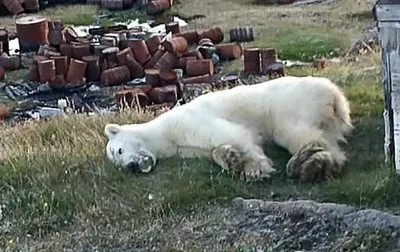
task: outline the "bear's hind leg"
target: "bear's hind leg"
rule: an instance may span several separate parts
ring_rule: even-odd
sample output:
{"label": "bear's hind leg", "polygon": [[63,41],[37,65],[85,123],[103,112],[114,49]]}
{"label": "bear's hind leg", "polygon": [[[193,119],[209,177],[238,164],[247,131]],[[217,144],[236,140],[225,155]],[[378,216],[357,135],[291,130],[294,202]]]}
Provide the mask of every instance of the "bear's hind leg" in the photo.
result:
{"label": "bear's hind leg", "polygon": [[344,153],[334,141],[330,142],[323,137],[323,132],[317,128],[306,127],[308,128],[299,128],[290,134],[277,136],[276,141],[279,145],[287,148],[293,155],[286,165],[287,174],[292,177],[300,179],[303,182],[317,182],[338,175],[341,171],[346,158]]}

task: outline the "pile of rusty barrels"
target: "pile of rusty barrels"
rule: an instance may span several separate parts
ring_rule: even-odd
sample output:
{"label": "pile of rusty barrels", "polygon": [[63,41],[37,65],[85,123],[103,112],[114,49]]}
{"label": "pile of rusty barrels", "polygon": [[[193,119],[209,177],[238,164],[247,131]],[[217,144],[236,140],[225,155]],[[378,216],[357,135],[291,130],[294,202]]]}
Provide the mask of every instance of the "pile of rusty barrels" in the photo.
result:
{"label": "pile of rusty barrels", "polygon": [[33,13],[38,11],[40,7],[40,5],[39,0],[26,0],[22,1],[18,0],[2,0],[4,1],[0,1],[0,5],[3,5],[7,11],[4,11],[0,14],[15,14],[13,15],[19,14],[24,12],[27,13]]}
{"label": "pile of rusty barrels", "polygon": [[109,32],[102,35],[98,41],[94,42],[90,36],[79,37],[72,27],[66,27],[58,21],[49,21],[48,44],[41,45],[33,58],[33,63],[30,68],[30,80],[47,83],[54,89],[79,86],[89,82],[97,82],[101,86],[114,86],[123,85],[133,80],[143,80],[143,85],[125,85],[133,88],[125,88],[116,94],[118,100],[124,100],[128,103],[143,106],[155,104],[174,103],[182,97],[182,85],[188,85],[198,83],[210,83],[215,71],[212,56],[199,50],[199,46],[214,48],[220,59],[229,60],[239,58],[244,54],[240,42],[221,43],[224,39],[224,32],[218,27],[202,30],[193,30],[181,31],[178,23],[174,22],[165,24],[168,35],[148,34],[144,37],[145,32],[139,27]]}

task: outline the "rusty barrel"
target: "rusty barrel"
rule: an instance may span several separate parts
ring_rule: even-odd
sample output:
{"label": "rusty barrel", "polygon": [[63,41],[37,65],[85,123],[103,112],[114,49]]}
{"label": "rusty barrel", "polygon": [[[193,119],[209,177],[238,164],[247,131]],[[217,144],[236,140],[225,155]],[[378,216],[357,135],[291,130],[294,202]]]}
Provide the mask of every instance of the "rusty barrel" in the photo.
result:
{"label": "rusty barrel", "polygon": [[161,58],[164,55],[165,51],[161,49],[160,49],[158,50],[157,50],[151,58],[144,66],[145,69],[154,68],[156,64]]}
{"label": "rusty barrel", "polygon": [[0,81],[3,81],[5,77],[5,70],[1,65],[0,67]]}
{"label": "rusty barrel", "polygon": [[106,86],[112,86],[121,84],[130,80],[131,79],[130,72],[127,66],[120,66],[109,69],[108,69],[102,72],[100,78],[101,85]]}
{"label": "rusty barrel", "polygon": [[249,42],[254,41],[254,37],[253,28],[251,27],[241,27],[237,28],[232,28],[229,32],[230,38],[230,42]]}
{"label": "rusty barrel", "polygon": [[66,27],[62,30],[63,36],[64,36],[67,43],[76,42],[78,37],[78,35],[72,27]]}
{"label": "rusty barrel", "polygon": [[4,6],[5,6],[8,11],[15,15],[16,14],[18,14],[24,12],[24,9],[21,4],[19,0],[3,0],[2,2]]}
{"label": "rusty barrel", "polygon": [[173,35],[174,34],[180,33],[180,29],[179,24],[178,22],[170,22],[165,24],[166,33],[167,35],[170,31]]}
{"label": "rusty barrel", "polygon": [[111,10],[122,10],[124,7],[124,0],[101,0],[101,6],[106,9]]}
{"label": "rusty barrel", "polygon": [[199,35],[197,31],[198,30],[192,30],[190,31],[186,31],[174,34],[175,37],[180,37],[180,36],[185,38],[188,44],[197,44],[199,40]]}
{"label": "rusty barrel", "polygon": [[146,40],[146,44],[150,54],[151,54],[152,57],[157,51],[158,50],[161,43],[161,37],[157,35],[154,35]]}
{"label": "rusty barrel", "polygon": [[188,44],[185,38],[183,37],[174,37],[176,38],[172,38],[172,40],[164,42],[164,46],[165,50],[176,55],[181,54],[187,51],[188,47]]}
{"label": "rusty barrel", "polygon": [[164,85],[178,84],[178,75],[176,71],[175,70],[166,68],[167,69],[161,69],[159,73],[159,74],[161,85],[166,86]]}
{"label": "rusty barrel", "polygon": [[145,72],[146,85],[149,85],[153,87],[157,87],[161,85],[160,74],[160,70],[158,69],[146,69]]}
{"label": "rusty barrel", "polygon": [[6,55],[1,55],[0,58],[0,66],[1,66],[6,70],[17,70],[21,68],[21,56],[19,55],[14,55],[10,56]]}
{"label": "rusty barrel", "polygon": [[118,63],[121,65],[125,65],[126,63],[126,58],[128,54],[132,57],[134,57],[133,53],[131,49],[131,48],[128,47],[128,48],[123,49],[122,51],[118,51],[116,55],[117,59],[118,59]]}
{"label": "rusty barrel", "polygon": [[100,74],[100,70],[99,57],[94,55],[90,55],[86,56],[83,56],[81,60],[87,64],[86,68],[85,77],[87,82],[95,81],[99,80]]}
{"label": "rusty barrel", "polygon": [[132,50],[136,60],[142,65],[146,64],[151,58],[151,57],[150,53],[148,49],[145,41],[140,39],[129,39],[125,42],[127,42],[127,44]]}
{"label": "rusty barrel", "polygon": [[73,58],[81,60],[83,56],[87,56],[90,55],[90,48],[89,44],[83,44],[75,43],[73,44],[72,45],[72,56]]}
{"label": "rusty barrel", "polygon": [[32,65],[29,69],[29,79],[32,81],[39,82],[40,80],[40,78],[37,65],[36,64]]}
{"label": "rusty barrel", "polygon": [[187,61],[192,60],[196,60],[198,59],[194,56],[189,56],[187,57],[183,57],[179,58],[178,62],[177,67],[186,71],[186,67]]}
{"label": "rusty barrel", "polygon": [[129,69],[131,77],[132,78],[142,78],[144,75],[144,70],[142,66],[137,62],[131,54],[126,54],[125,63],[125,64]]}
{"label": "rusty barrel", "polygon": [[28,15],[30,16],[25,16],[15,19],[16,26],[17,36],[19,40],[20,51],[23,52],[37,51],[40,45],[49,44],[48,37],[47,38],[48,32],[48,27],[47,18],[37,15]]}
{"label": "rusty barrel", "polygon": [[188,57],[193,56],[197,58],[198,59],[204,59],[201,53],[199,52],[201,51],[195,50],[191,50],[193,51],[189,51],[182,54],[182,57]]}
{"label": "rusty barrel", "polygon": [[154,68],[160,69],[167,68],[174,68],[177,66],[178,62],[179,59],[173,54],[169,52],[166,51],[160,58],[155,65]]}
{"label": "rusty barrel", "polygon": [[49,60],[44,60],[37,63],[39,75],[40,82],[50,82],[52,78],[56,75],[56,72],[55,61],[51,59]]}
{"label": "rusty barrel", "polygon": [[86,71],[87,63],[80,60],[75,59],[71,58],[67,74],[66,80],[71,83],[83,81],[81,80],[84,78]]}
{"label": "rusty barrel", "polygon": [[171,4],[169,0],[153,0],[147,4],[146,10],[147,14],[152,15],[154,15],[162,12],[170,8],[171,6]]}
{"label": "rusty barrel", "polygon": [[65,44],[60,44],[60,50],[59,48],[61,55],[66,56],[69,58],[71,58],[73,55],[73,49],[71,44],[69,44],[63,43]]}
{"label": "rusty barrel", "polygon": [[54,60],[55,64],[56,71],[56,75],[66,75],[68,71],[68,57],[66,56],[50,56],[50,59]]}
{"label": "rusty barrel", "polygon": [[213,27],[213,28],[206,30],[203,31],[199,33],[199,39],[205,38],[209,38],[212,42],[212,43],[217,44],[223,41],[224,39],[224,34],[221,28],[219,27]]}
{"label": "rusty barrel", "polygon": [[175,104],[177,101],[178,97],[178,93],[177,86],[175,85],[167,85],[169,86],[157,87],[154,88],[150,91],[149,96],[151,101],[156,104],[168,103],[170,102]]}
{"label": "rusty barrel", "polygon": [[260,50],[261,58],[261,71],[263,74],[267,74],[268,72],[267,68],[271,65],[277,62],[277,52],[275,48],[266,48]]}
{"label": "rusty barrel", "polygon": [[241,57],[243,52],[241,44],[237,42],[233,42],[235,43],[225,44],[220,44],[215,46],[219,55],[221,59],[226,60],[232,60]]}
{"label": "rusty barrel", "polygon": [[57,75],[55,76],[51,79],[51,80],[49,84],[50,87],[54,89],[57,88],[62,88],[65,84],[66,86],[66,82],[65,77],[64,75]]}
{"label": "rusty barrel", "polygon": [[246,48],[244,51],[244,72],[248,74],[258,74],[261,72],[260,65],[260,49],[258,48]]}
{"label": "rusty barrel", "polygon": [[28,12],[37,12],[39,10],[40,6],[39,4],[39,0],[24,0],[24,9]]}
{"label": "rusty barrel", "polygon": [[191,60],[187,61],[186,68],[186,72],[188,76],[197,76],[209,74],[211,75],[214,74],[214,66],[212,61],[210,60],[212,59],[205,59],[201,60]]}
{"label": "rusty barrel", "polygon": [[2,42],[2,47],[3,53],[4,51],[7,55],[9,52],[9,39],[8,32],[5,28],[1,28],[0,31],[0,42]]}
{"label": "rusty barrel", "polygon": [[107,62],[112,63],[110,62],[118,63],[118,60],[117,55],[119,51],[119,48],[117,47],[109,47],[105,49],[104,48],[102,52],[103,58],[107,60]]}
{"label": "rusty barrel", "polygon": [[182,81],[183,84],[189,84],[206,83],[211,83],[212,81],[212,76],[209,74],[205,74],[207,75],[204,75],[192,77],[183,78]]}
{"label": "rusty barrel", "polygon": [[146,95],[144,91],[138,88],[133,88],[135,89],[127,89],[119,90],[116,94],[116,99],[121,106],[126,107],[123,105],[128,105],[128,107],[134,107],[138,105],[140,106],[144,106],[148,105],[149,101],[149,99],[147,95]]}

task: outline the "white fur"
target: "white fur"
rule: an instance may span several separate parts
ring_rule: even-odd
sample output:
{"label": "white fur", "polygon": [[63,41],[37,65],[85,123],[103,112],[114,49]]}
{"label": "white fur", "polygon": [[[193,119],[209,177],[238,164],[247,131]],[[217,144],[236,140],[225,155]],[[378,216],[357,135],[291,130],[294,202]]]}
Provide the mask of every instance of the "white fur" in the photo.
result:
{"label": "white fur", "polygon": [[[202,156],[211,157],[213,149],[224,144],[239,146],[246,152],[255,156],[264,154],[259,145],[262,140],[271,141],[287,149],[290,153],[294,154],[305,144],[314,140],[326,140],[334,160],[341,164],[347,159],[337,145],[352,128],[349,105],[347,100],[339,88],[328,79],[316,77],[291,77],[287,76],[254,85],[245,85],[226,90],[209,93],[196,98],[187,104],[178,106],[154,119],[146,123],[119,126],[115,124],[106,125],[105,132],[109,139],[107,146],[107,152],[108,158],[119,164],[126,165],[133,160],[137,160],[139,152],[149,155],[156,160],[175,156],[186,157]],[[124,151],[121,155],[117,154],[119,147]]]}

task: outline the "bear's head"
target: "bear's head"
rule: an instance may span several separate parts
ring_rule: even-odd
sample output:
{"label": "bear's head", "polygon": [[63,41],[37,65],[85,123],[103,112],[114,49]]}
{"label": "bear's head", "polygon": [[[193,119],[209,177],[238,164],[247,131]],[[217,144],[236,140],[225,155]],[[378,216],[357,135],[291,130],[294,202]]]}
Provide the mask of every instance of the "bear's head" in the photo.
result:
{"label": "bear's head", "polygon": [[153,170],[157,161],[155,156],[146,146],[146,141],[142,135],[131,125],[107,124],[104,129],[105,133],[108,138],[108,142],[106,147],[106,151],[108,159],[116,164],[116,165],[125,167],[133,172],[148,173]]}

